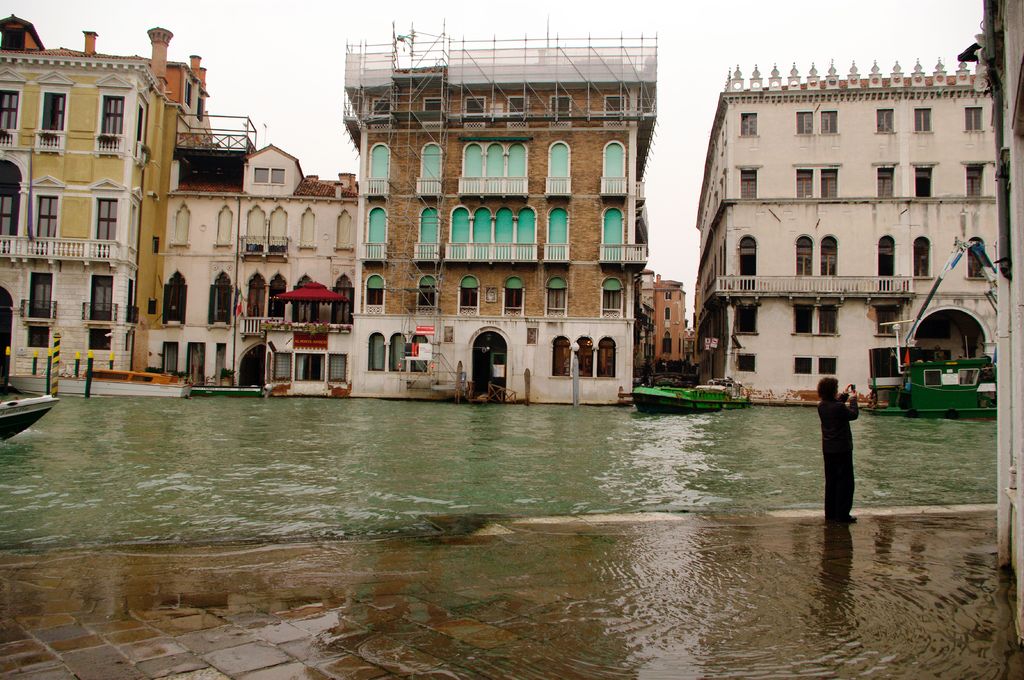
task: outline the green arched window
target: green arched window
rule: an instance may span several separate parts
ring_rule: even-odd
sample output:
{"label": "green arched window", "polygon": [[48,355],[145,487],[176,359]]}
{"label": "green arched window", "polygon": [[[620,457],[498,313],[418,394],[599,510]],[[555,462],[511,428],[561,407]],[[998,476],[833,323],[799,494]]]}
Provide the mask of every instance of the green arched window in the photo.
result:
{"label": "green arched window", "polygon": [[567,144],[561,142],[557,142],[550,147],[549,154],[549,165],[548,176],[564,178],[569,176],[569,148]]}
{"label": "green arched window", "polygon": [[438,234],[438,219],[437,210],[433,208],[427,208],[422,211],[420,216],[419,239],[420,243],[436,243]]}
{"label": "green arched window", "polygon": [[525,147],[521,144],[517,143],[511,145],[508,150],[508,166],[507,177],[524,177],[527,175],[526,168],[526,152]]}
{"label": "green arched window", "polygon": [[464,276],[460,283],[460,288],[459,305],[460,309],[477,309],[479,301],[479,284],[476,278],[472,276]]}
{"label": "green arched window", "polygon": [[481,147],[477,144],[470,144],[465,148],[464,157],[464,176],[469,177],[483,177],[483,156]]}
{"label": "green arched window", "polygon": [[439,146],[435,144],[428,144],[423,148],[422,157],[421,177],[425,179],[439,179],[441,176],[441,150]]}
{"label": "green arched window", "polygon": [[487,147],[486,160],[486,176],[491,177],[502,177],[505,175],[504,168],[504,149],[501,144],[493,143]]}
{"label": "green arched window", "polygon": [[366,285],[366,305],[384,305],[384,295],[385,283],[383,278],[379,275],[374,274],[367,278]]}
{"label": "green arched window", "polygon": [[472,241],[475,243],[491,243],[491,215],[489,210],[485,208],[480,208],[475,211],[473,219],[473,237]]}
{"label": "green arched window", "polygon": [[530,208],[522,208],[518,215],[517,242],[523,244],[531,244],[536,243],[536,230],[535,221],[536,223],[535,212]]}
{"label": "green arched window", "polygon": [[622,284],[620,280],[615,278],[607,278],[602,285],[602,316],[617,318],[621,315],[622,309]]}
{"label": "green arched window", "polygon": [[396,333],[391,336],[389,350],[390,359],[389,366],[389,370],[395,372],[400,372],[404,370],[404,364],[405,336],[400,333]]}
{"label": "green arched window", "polygon": [[513,276],[505,280],[504,295],[504,313],[507,315],[521,315],[523,310],[523,285],[522,281],[519,277]]}
{"label": "green arched window", "polygon": [[548,315],[559,316],[564,316],[566,312],[567,290],[567,286],[565,280],[560,277],[552,277],[547,283],[546,312]]}
{"label": "green arched window", "polygon": [[619,244],[623,243],[623,227],[622,212],[616,208],[611,208],[606,211],[604,215],[603,236],[603,244]]}
{"label": "green arched window", "polygon": [[606,177],[625,177],[624,148],[620,143],[612,142],[605,147],[604,156],[604,171],[603,175]]}
{"label": "green arched window", "polygon": [[385,364],[385,343],[384,336],[379,333],[375,333],[370,336],[368,343],[368,370],[373,371],[383,371]]}
{"label": "green arched window", "polygon": [[386,211],[382,208],[374,208],[369,213],[368,222],[367,243],[386,243]]}
{"label": "green arched window", "polygon": [[389,178],[389,166],[390,154],[387,145],[375,145],[371,151],[371,157],[370,178]]}
{"label": "green arched window", "polygon": [[452,215],[451,236],[452,243],[466,243],[470,242],[470,220],[469,211],[465,208],[459,207],[453,211]]}
{"label": "green arched window", "polygon": [[557,208],[550,211],[548,222],[548,243],[557,244],[567,244],[567,239],[568,221],[567,212],[561,208]]}
{"label": "green arched window", "polygon": [[468,275],[463,277],[460,283],[460,288],[470,288],[475,289],[479,287],[479,282],[474,276]]}
{"label": "green arched window", "polygon": [[495,218],[494,239],[496,243],[509,243],[513,242],[514,236],[514,225],[513,214],[511,210],[507,208],[502,208],[497,211]]}

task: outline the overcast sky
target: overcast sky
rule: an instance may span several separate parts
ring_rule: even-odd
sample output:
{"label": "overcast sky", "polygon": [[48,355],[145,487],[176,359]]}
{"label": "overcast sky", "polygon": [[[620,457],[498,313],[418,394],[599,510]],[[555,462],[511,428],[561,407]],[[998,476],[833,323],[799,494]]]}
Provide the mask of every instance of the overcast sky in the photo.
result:
{"label": "overcast sky", "polygon": [[852,59],[864,75],[876,60],[885,74],[897,59],[908,73],[918,58],[929,73],[940,56],[950,72],[956,69],[955,57],[980,33],[981,0],[865,0],[669,2],[591,0],[587,2],[520,0],[516,2],[434,2],[391,0],[386,2],[219,0],[173,4],[95,0],[7,0],[8,10],[34,24],[46,47],[83,48],[82,30],[98,31],[97,50],[103,53],[150,55],[147,30],[158,25],[174,32],[168,58],[187,62],[189,55],[200,54],[208,70],[209,112],[251,116],[260,132],[260,147],[269,140],[300,159],[304,173],[329,177],[357,170],[356,154],[343,129],[343,70],[346,42],[386,43],[391,40],[392,21],[403,34],[412,26],[425,33],[447,32],[452,38],[481,39],[555,36],[580,37],[657,36],[659,52],[658,126],[645,180],[650,224],[650,267],[667,278],[683,281],[690,310],[700,242],[694,225],[709,131],[727,70],[739,66],[746,77],[757,63],[765,78],[775,62],[785,77],[794,61],[803,76],[814,61],[823,75],[833,58],[840,76],[848,73]]}

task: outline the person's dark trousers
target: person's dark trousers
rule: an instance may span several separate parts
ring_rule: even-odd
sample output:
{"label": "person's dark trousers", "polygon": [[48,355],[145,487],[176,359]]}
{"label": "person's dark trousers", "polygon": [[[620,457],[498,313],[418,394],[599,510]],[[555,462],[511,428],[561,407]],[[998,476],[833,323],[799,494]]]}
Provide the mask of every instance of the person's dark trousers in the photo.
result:
{"label": "person's dark trousers", "polygon": [[852,452],[841,452],[843,453],[824,454],[825,482],[825,518],[832,520],[840,520],[849,517],[852,507],[854,491],[854,478]]}

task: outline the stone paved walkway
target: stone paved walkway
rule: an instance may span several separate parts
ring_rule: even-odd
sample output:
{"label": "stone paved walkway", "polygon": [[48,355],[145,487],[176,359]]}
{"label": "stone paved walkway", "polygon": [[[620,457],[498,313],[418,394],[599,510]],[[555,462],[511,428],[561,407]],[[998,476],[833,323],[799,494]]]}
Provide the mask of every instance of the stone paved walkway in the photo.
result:
{"label": "stone paved walkway", "polygon": [[1024,677],[1024,658],[1013,642],[1005,579],[994,567],[994,509],[987,507],[863,512],[856,526],[827,525],[808,512],[752,517],[677,515],[597,516],[524,521],[452,518],[446,536],[289,545],[129,546],[33,553],[0,553],[0,677],[22,680],[164,678],[179,680],[260,680],[399,677],[460,678],[738,677],[803,675],[905,677]]}

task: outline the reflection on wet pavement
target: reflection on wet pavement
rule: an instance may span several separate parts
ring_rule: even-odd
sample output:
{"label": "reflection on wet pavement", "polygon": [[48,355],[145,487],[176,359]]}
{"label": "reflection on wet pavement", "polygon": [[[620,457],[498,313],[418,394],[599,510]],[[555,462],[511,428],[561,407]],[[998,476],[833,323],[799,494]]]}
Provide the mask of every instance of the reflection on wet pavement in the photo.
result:
{"label": "reflection on wet pavement", "polygon": [[476,522],[438,522],[439,527],[461,525],[470,533],[414,538],[275,545],[153,546],[0,554],[0,678],[173,678],[181,680],[418,677],[455,678],[555,678],[872,676],[889,677],[1023,677],[1024,659],[1013,643],[1005,580],[994,566],[993,510],[960,513],[863,515],[857,525],[828,525],[809,517],[678,516],[660,521],[622,521],[611,517],[522,522],[507,519],[478,531]]}

